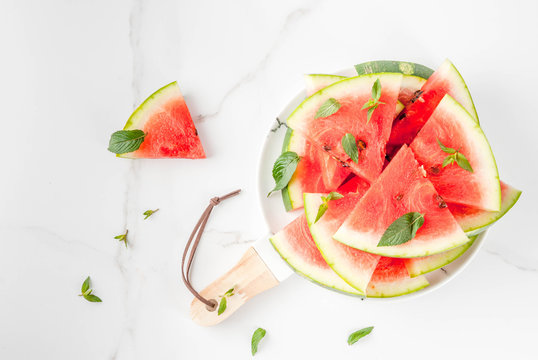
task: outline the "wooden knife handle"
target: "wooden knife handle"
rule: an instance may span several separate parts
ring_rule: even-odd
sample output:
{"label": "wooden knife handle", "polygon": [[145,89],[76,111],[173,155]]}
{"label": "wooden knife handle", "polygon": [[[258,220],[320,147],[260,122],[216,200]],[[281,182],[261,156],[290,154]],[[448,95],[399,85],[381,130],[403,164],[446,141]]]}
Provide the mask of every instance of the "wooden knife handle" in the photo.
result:
{"label": "wooden knife handle", "polygon": [[233,287],[234,289],[234,295],[227,298],[227,306],[225,311],[220,315],[218,315],[218,307],[212,311],[208,310],[205,304],[200,301],[196,298],[192,301],[190,311],[192,320],[196,323],[202,326],[212,326],[221,322],[230,316],[240,307],[250,299],[256,295],[279,284],[279,282],[274,276],[257,253],[253,247],[250,247],[235,266],[200,292],[201,295],[207,299],[213,299],[220,303],[221,297],[228,290]]}

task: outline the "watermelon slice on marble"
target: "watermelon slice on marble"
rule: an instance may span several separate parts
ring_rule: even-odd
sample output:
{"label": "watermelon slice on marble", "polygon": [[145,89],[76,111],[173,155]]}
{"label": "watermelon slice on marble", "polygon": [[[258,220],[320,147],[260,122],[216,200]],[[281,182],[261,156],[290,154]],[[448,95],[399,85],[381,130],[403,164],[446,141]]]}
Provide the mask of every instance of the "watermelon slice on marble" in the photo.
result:
{"label": "watermelon slice on marble", "polygon": [[[385,158],[385,145],[389,135],[396,108],[398,94],[402,78],[401,74],[386,73],[360,76],[339,81],[319,91],[301,103],[298,107],[289,117],[287,121],[288,126],[297,131],[315,145],[340,161],[343,166],[349,166],[352,172],[370,182],[378,176],[382,169]],[[358,163],[353,162],[343,149],[341,142],[343,136],[350,132],[357,141],[361,141],[365,147],[360,151]],[[371,119],[367,122],[367,110],[361,107],[370,100],[372,86],[378,78],[381,84],[381,103],[374,112]],[[321,105],[331,98],[339,102],[342,106],[334,113],[326,117],[314,118]]]}
{"label": "watermelon slice on marble", "polygon": [[[498,172],[495,160],[489,144],[481,128],[471,115],[457,102],[449,95],[445,95],[438,105],[428,121],[423,127],[410,146],[420,164],[422,164],[435,188],[444,201],[473,207],[490,211],[501,211],[501,192]],[[446,147],[454,149],[465,156],[472,168],[472,172],[463,168],[455,162],[443,167],[444,161],[450,154],[442,150],[439,140]]]}
{"label": "watermelon slice on marble", "polygon": [[449,209],[459,224],[468,236],[472,236],[480,233],[484,231],[505,215],[515,204],[518,200],[522,192],[507,184],[501,181],[500,183],[501,191],[501,210],[497,212],[487,211],[463,205],[451,203],[447,203]]}
{"label": "watermelon slice on marble", "polygon": [[478,116],[469,91],[463,79],[457,69],[449,60],[445,60],[441,66],[429,77],[427,81],[411,100],[404,110],[402,111],[394,122],[392,131],[387,146],[387,152],[391,157],[404,144],[410,144],[421,129],[431,116],[437,106],[446,94],[450,95],[466,109],[471,115],[474,120],[478,123]]}
{"label": "watermelon slice on marble", "polygon": [[[382,256],[407,258],[428,256],[450,250],[468,242],[469,240],[448,209],[446,204],[436,191],[433,185],[427,178],[423,169],[416,160],[411,149],[404,145],[348,216],[343,224],[333,236],[334,239],[354,248]],[[385,230],[398,218],[408,212],[418,212],[424,215],[424,223],[411,241],[395,246],[377,246]]]}
{"label": "watermelon slice on marble", "polygon": [[158,90],[147,98],[132,114],[125,125],[124,130],[142,130],[147,134],[138,150],[130,153],[119,154],[116,156],[127,158],[177,158],[200,159],[206,157],[199,137],[186,104],[178,86],[177,82],[173,82]]}

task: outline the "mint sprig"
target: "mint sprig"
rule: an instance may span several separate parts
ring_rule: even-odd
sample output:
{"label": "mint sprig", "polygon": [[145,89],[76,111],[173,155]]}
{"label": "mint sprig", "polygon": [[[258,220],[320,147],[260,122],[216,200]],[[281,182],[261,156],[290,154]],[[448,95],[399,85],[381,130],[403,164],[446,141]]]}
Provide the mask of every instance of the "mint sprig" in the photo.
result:
{"label": "mint sprig", "polygon": [[234,288],[236,287],[232,287],[224,293],[221,297],[221,298],[218,309],[218,316],[219,316],[226,310],[227,306],[227,298],[233,296],[234,294]]}
{"label": "mint sprig", "polygon": [[78,295],[81,296],[85,299],[90,302],[102,302],[102,300],[97,296],[92,294],[93,289],[91,289],[91,283],[90,276],[88,276],[83,283],[81,289],[81,294]]}
{"label": "mint sprig", "polygon": [[327,210],[328,208],[328,202],[332,200],[336,200],[340,199],[344,197],[343,195],[337,192],[330,192],[327,197],[323,196],[321,196],[322,204],[319,206],[318,211],[316,218],[314,222],[315,223],[322,217]]}
{"label": "mint sprig", "polygon": [[352,345],[358,341],[360,339],[371,333],[374,327],[372,325],[371,327],[367,327],[356,331],[349,335],[347,342],[348,342],[348,345]]}
{"label": "mint sprig", "polygon": [[415,236],[417,231],[424,223],[424,215],[417,212],[410,212],[401,216],[397,219],[386,229],[377,246],[393,246],[402,244],[412,240]]}
{"label": "mint sprig", "polygon": [[126,249],[128,246],[127,239],[128,229],[125,230],[127,231],[123,234],[115,236],[114,239],[116,239],[120,241],[120,242],[124,242]]}
{"label": "mint sprig", "polygon": [[266,334],[266,330],[262,328],[257,328],[254,332],[252,336],[251,343],[251,352],[253,357],[257,352],[258,350],[258,345],[260,341],[264,338]]}
{"label": "mint sprig", "polygon": [[108,151],[118,154],[123,154],[132,152],[138,150],[145,138],[146,134],[141,130],[121,130],[113,133],[110,137]]}
{"label": "mint sprig", "polygon": [[367,124],[368,124],[374,111],[375,111],[380,104],[384,104],[384,102],[379,101],[381,94],[381,84],[378,77],[374,83],[371,90],[371,99],[370,99],[363,105],[362,110],[367,109]]}
{"label": "mint sprig", "polygon": [[330,98],[324,102],[318,109],[315,115],[314,119],[316,119],[330,116],[337,112],[340,109],[341,105],[337,100],[333,98]]}
{"label": "mint sprig", "polygon": [[145,215],[144,220],[148,219],[151,216],[160,209],[156,209],[154,210],[147,210],[142,214]]}
{"label": "mint sprig", "polygon": [[354,136],[350,133],[346,133],[342,138],[341,142],[344,150],[349,157],[356,163],[358,163],[358,159],[359,153],[356,140]]}
{"label": "mint sprig", "polygon": [[438,138],[436,139],[442,151],[449,154],[443,161],[442,166],[443,168],[455,162],[459,166],[463,169],[472,173],[474,171],[466,157],[458,150],[448,147],[446,147]]}
{"label": "mint sprig", "polygon": [[273,166],[272,175],[275,181],[275,187],[268,193],[267,198],[274,192],[282,189],[287,186],[296,169],[299,162],[301,158],[294,152],[289,151],[283,153],[278,157]]}

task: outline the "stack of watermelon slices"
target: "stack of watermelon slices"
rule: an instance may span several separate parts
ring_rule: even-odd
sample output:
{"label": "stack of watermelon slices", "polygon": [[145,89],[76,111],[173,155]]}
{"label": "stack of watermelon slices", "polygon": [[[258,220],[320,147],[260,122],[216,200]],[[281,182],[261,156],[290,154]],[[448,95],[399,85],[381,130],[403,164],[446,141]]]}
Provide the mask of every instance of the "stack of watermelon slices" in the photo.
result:
{"label": "stack of watermelon slices", "polygon": [[[425,274],[440,268],[456,259],[471,247],[477,235],[501,218],[517,201],[522,192],[499,180],[496,164],[488,142],[479,124],[473,101],[463,79],[453,64],[447,59],[435,72],[423,65],[393,61],[376,61],[355,65],[358,76],[350,78],[333,75],[306,75],[305,80],[307,97],[289,117],[283,151],[294,151],[301,157],[297,168],[282,196],[287,211],[303,208],[298,217],[270,239],[273,245],[285,261],[299,273],[319,284],[349,294],[372,297],[392,297],[410,293],[429,286]],[[424,222],[412,240],[399,245],[376,246],[384,232],[393,221],[409,211],[424,214]],[[349,157],[340,140],[349,132],[362,144],[357,163]],[[381,85],[381,102],[369,119],[363,106],[371,97],[371,89],[377,79]],[[454,149],[465,156],[473,171],[460,166],[456,162],[443,166],[447,148]],[[336,112],[326,117],[316,116],[317,110],[329,99],[335,99],[341,106]],[[327,211],[316,221],[322,197],[335,190],[344,197],[329,201]]]}

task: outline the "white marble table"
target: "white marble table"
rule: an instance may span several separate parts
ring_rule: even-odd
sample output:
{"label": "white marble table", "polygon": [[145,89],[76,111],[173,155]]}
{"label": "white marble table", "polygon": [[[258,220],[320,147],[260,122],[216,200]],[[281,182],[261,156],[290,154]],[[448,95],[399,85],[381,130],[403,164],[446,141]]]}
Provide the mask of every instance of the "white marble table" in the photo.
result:
{"label": "white marble table", "polygon": [[[370,359],[535,358],[538,332],[538,243],[535,229],[538,222],[536,92],[538,43],[537,2],[531,1],[491,2],[453,1],[435,4],[431,2],[245,1],[4,1],[0,5],[0,90],[3,158],[0,180],[0,359],[250,359],[250,335],[256,327],[264,327],[268,334],[261,344],[258,359]],[[438,291],[415,300],[385,304],[367,302],[326,291],[294,275],[290,280],[249,303],[226,322],[214,328],[200,328],[190,321],[188,312],[191,295],[180,282],[179,255],[194,224],[210,197],[241,187],[242,195],[220,206],[211,220],[196,265],[194,281],[200,288],[234,263],[251,243],[264,234],[266,227],[256,199],[256,161],[267,130],[282,107],[301,87],[302,73],[331,71],[373,59],[406,59],[435,67],[447,56],[460,68],[470,87],[486,134],[492,143],[502,178],[525,192],[517,205],[489,234],[485,246],[463,274]],[[106,150],[110,133],[121,127],[134,107],[157,87],[176,79],[180,82],[209,158],[201,161],[133,161],[118,159]],[[77,296],[85,276],[92,276],[95,292],[104,302],[91,304]],[[375,332],[352,347],[346,346],[347,335],[353,330],[373,324]],[[129,249],[112,237],[129,228]],[[152,207],[161,210],[144,222],[142,212]]]}

